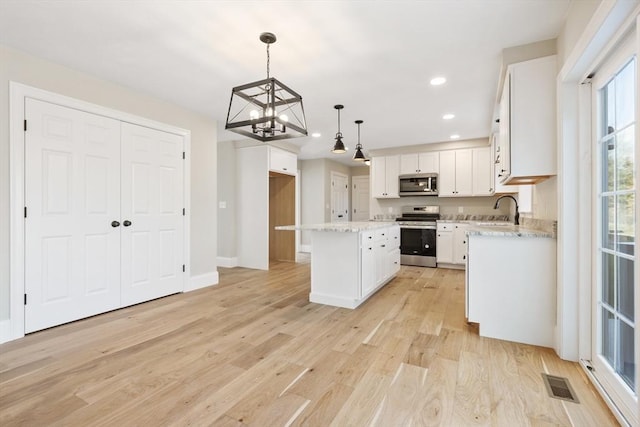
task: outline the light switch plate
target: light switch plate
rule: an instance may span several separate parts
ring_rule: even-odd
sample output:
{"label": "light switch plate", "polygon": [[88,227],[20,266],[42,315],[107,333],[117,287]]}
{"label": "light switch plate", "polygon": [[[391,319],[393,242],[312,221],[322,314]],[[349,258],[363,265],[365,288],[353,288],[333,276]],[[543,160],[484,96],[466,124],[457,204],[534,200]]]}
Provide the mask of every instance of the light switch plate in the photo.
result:
{"label": "light switch plate", "polygon": [[226,201],[219,201],[219,208],[221,209],[225,209],[227,208],[227,204]]}

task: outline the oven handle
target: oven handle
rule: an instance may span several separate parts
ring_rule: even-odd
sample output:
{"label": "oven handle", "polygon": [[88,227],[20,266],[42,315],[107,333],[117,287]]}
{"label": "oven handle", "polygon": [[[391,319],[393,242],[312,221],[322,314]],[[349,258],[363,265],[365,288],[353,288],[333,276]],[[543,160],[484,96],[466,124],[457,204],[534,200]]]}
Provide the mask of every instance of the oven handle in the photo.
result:
{"label": "oven handle", "polygon": [[436,230],[436,225],[401,225],[400,228],[403,229],[421,229]]}

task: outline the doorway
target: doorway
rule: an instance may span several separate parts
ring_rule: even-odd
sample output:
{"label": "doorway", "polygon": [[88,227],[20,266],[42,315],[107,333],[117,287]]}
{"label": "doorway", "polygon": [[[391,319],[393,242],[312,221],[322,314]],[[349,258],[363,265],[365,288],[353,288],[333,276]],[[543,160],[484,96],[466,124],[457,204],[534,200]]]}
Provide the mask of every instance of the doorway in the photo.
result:
{"label": "doorway", "polygon": [[594,214],[593,233],[595,237],[592,250],[594,270],[593,278],[592,327],[593,332],[591,362],[595,376],[607,394],[628,420],[637,420],[637,369],[636,362],[637,336],[636,321],[637,279],[635,275],[637,259],[635,243],[637,233],[636,226],[637,177],[633,178],[638,156],[637,131],[637,59],[634,55],[633,40],[631,36],[596,73],[592,83],[594,138],[594,171],[595,183],[593,196]]}
{"label": "doorway", "polygon": [[369,212],[370,196],[369,179],[369,175],[363,175],[361,176],[352,176],[352,191],[351,195],[352,205],[352,221],[369,221]]}
{"label": "doorway", "polygon": [[348,176],[331,170],[331,222],[349,222],[349,212],[348,205],[349,197]]}

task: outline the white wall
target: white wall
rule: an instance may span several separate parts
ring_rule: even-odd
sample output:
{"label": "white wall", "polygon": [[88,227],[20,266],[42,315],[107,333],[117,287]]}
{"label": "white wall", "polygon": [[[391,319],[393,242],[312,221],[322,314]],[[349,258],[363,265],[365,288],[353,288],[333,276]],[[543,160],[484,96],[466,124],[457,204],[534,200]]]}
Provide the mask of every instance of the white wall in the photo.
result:
{"label": "white wall", "polygon": [[0,45],[0,321],[9,319],[9,127],[9,81],[13,81],[125,112],[186,129],[191,130],[191,261],[191,276],[202,276],[216,273],[216,223],[217,219],[216,204],[216,155],[217,124],[215,120],[184,109],[172,104],[75,70]]}
{"label": "white wall", "polygon": [[217,181],[218,185],[218,199],[219,203],[224,203],[226,207],[218,206],[218,219],[217,223],[218,235],[218,257],[233,258],[237,257],[237,246],[236,242],[237,236],[236,228],[237,200],[236,196],[237,192],[236,171],[236,150],[234,142],[230,141],[219,142],[217,151],[218,161]]}

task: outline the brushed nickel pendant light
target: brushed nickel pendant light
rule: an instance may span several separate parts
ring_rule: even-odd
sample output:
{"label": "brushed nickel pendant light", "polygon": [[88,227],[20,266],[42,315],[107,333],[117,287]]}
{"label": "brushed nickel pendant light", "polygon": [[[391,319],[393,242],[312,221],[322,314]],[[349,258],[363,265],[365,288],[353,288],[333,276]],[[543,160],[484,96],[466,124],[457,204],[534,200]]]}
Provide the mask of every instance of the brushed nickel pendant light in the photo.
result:
{"label": "brushed nickel pendant light", "polygon": [[366,159],[362,150],[362,145],[360,142],[360,125],[364,122],[361,120],[356,120],[355,123],[357,124],[358,128],[358,137],[356,146],[356,150],[354,154],[353,160],[359,162],[364,162]]}
{"label": "brushed nickel pendant light", "polygon": [[269,49],[270,45],[276,42],[276,36],[269,32],[265,32],[260,35],[260,40],[267,45],[267,78],[233,88],[231,96],[225,128],[226,129],[263,142],[307,136],[307,126],[301,96],[278,80],[270,76],[270,56]]}
{"label": "brushed nickel pendant light", "polygon": [[338,131],[335,138],[336,141],[333,148],[332,152],[338,154],[346,153],[347,149],[342,140],[342,134],[340,130],[340,110],[344,108],[344,106],[339,104],[334,106],[334,109],[336,109],[338,114]]}

